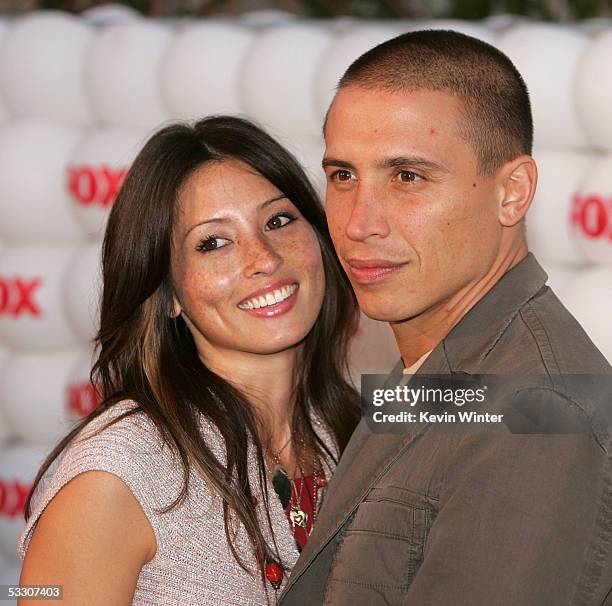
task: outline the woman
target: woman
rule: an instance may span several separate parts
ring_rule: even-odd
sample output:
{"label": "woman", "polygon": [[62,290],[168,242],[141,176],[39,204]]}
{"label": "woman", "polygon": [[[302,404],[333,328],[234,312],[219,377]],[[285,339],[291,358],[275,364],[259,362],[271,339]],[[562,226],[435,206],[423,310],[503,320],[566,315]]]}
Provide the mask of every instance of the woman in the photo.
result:
{"label": "woman", "polygon": [[19,546],[25,558],[20,584],[63,584],[65,604],[143,605],[262,604],[273,603],[311,530],[330,474],[357,423],[358,395],[345,380],[347,345],[357,321],[355,299],[333,252],[323,212],[313,190],[293,156],[249,121],[215,116],[190,125],[169,125],[151,138],[131,166],[109,218],[103,248],[103,290],[97,360],[91,377],[103,393],[103,403],[59,444],[39,471],[26,508],[28,523]]}

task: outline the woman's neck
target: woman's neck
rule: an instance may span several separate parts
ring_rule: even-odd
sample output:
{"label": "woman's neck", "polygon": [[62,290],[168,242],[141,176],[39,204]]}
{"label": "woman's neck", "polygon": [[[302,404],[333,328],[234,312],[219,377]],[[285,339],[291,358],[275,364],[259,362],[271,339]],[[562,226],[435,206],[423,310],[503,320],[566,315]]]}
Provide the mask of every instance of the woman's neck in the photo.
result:
{"label": "woman's neck", "polygon": [[259,426],[259,437],[265,447],[272,452],[279,451],[291,436],[291,423],[293,412],[293,398],[295,378],[295,369],[300,351],[297,347],[272,354],[254,354],[247,352],[220,350],[208,351],[200,355],[206,366],[240,390],[253,406]]}

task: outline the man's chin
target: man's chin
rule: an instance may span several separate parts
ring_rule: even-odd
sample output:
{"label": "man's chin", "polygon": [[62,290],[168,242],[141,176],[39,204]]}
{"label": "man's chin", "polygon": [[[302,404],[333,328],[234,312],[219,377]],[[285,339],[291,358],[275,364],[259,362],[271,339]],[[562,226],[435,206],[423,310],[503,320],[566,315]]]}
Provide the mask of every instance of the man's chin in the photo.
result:
{"label": "man's chin", "polygon": [[411,319],[419,313],[411,309],[399,309],[388,304],[380,305],[362,304],[358,297],[359,306],[362,312],[371,319],[389,323],[399,323]]}

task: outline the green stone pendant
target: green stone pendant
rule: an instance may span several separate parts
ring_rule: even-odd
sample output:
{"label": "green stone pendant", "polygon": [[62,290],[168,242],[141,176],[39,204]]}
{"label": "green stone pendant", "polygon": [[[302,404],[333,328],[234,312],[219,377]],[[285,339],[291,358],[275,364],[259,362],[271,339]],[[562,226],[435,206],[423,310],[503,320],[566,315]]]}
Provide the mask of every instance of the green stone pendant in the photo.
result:
{"label": "green stone pendant", "polygon": [[273,470],[272,477],[272,484],[274,489],[280,500],[283,509],[286,509],[291,499],[291,481],[285,468],[281,464],[276,464]]}

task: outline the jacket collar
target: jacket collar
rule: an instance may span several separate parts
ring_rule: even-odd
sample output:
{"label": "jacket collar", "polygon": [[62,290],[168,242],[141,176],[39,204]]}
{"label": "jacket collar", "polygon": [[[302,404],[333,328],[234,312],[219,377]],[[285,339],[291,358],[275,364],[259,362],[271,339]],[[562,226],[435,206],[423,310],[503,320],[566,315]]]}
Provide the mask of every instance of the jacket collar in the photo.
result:
{"label": "jacket collar", "polygon": [[504,331],[517,315],[520,309],[544,287],[548,277],[531,252],[526,257],[506,273],[481,300],[476,303],[440,344],[444,349],[450,368],[466,370],[473,365],[477,368],[493,348]]}

